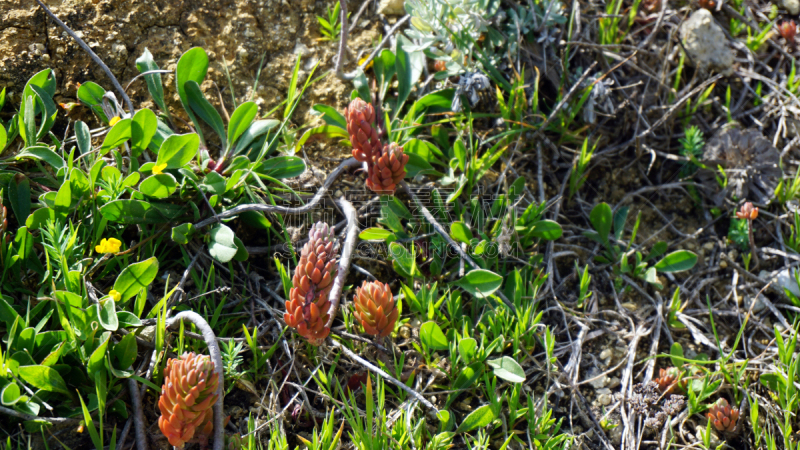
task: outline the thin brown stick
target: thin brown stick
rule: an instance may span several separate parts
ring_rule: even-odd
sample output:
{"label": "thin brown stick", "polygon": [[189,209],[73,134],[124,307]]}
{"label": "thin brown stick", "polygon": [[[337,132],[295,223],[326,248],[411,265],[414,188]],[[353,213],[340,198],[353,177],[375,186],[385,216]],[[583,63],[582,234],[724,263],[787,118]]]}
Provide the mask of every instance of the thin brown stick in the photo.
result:
{"label": "thin brown stick", "polygon": [[330,328],[337,312],[344,283],[348,274],[353,251],[358,238],[358,227],[356,211],[351,202],[342,197],[337,200],[347,220],[346,237],[344,242],[340,259],[338,272],[329,295],[329,300],[331,303],[331,313],[326,327]]}

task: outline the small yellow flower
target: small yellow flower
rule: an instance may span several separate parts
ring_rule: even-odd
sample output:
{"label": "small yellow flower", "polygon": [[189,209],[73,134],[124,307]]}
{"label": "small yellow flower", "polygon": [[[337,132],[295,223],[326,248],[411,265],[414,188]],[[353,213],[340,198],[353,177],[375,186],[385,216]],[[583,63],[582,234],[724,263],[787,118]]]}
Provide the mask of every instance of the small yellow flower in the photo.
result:
{"label": "small yellow flower", "polygon": [[119,252],[122,242],[116,238],[104,239],[95,247],[96,253],[115,253]]}
{"label": "small yellow flower", "polygon": [[[369,69],[373,66],[373,62],[371,59],[368,64],[362,69],[365,70],[365,71]],[[365,56],[359,60],[359,65],[364,64],[364,63],[369,57],[369,55],[367,55]]]}
{"label": "small yellow flower", "polygon": [[166,162],[165,163],[159,164],[154,165],[152,169],[152,173],[155,175],[163,173],[163,171],[167,166]]}
{"label": "small yellow flower", "polygon": [[121,117],[119,116],[115,116],[109,120],[109,124],[110,126],[114,126],[115,124],[121,120]]}
{"label": "small yellow flower", "polygon": [[113,299],[115,302],[119,302],[121,299],[121,293],[113,289],[108,293],[109,297]]}

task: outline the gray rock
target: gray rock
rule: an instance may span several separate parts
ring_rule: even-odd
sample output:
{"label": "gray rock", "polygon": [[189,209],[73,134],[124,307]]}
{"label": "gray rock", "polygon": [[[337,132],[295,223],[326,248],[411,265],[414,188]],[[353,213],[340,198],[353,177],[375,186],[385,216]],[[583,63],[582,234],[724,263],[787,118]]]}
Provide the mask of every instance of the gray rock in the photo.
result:
{"label": "gray rock", "polygon": [[702,69],[715,70],[725,73],[731,73],[734,58],[727,39],[722,29],[714,20],[710,11],[700,8],[692,14],[688,20],[680,26],[680,35],[686,49],[693,63]]}
{"label": "gray rock", "polygon": [[784,8],[792,15],[798,15],[800,12],[800,0],[782,0],[781,3]]}
{"label": "gray rock", "polygon": [[379,14],[390,16],[400,16],[405,15],[404,0],[381,0],[377,10]]}

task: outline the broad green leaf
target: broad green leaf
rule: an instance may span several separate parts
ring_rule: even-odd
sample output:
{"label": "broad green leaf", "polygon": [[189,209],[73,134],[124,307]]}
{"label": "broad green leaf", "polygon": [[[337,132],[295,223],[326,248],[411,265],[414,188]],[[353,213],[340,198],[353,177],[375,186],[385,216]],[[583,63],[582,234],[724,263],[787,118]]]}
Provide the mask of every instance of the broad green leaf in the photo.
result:
{"label": "broad green leaf", "polygon": [[[156,73],[154,74],[144,75],[145,80],[150,94],[155,102],[163,112],[168,113],[168,109],[165,104],[164,97],[163,87],[161,78],[161,74]],[[154,61],[152,55],[146,47],[143,53],[136,61],[137,70],[141,73],[157,70],[159,70],[158,66]]]}
{"label": "broad green leaf", "polygon": [[150,285],[155,278],[158,272],[159,262],[155,256],[141,262],[132,264],[124,268],[117,278],[114,284],[114,289],[121,294],[120,302],[124,302],[138,294],[140,290]]}
{"label": "broad green leaf", "polygon": [[607,203],[603,202],[594,207],[590,214],[590,221],[604,243],[608,244],[608,238],[612,225],[612,212],[610,207]]}
{"label": "broad green leaf", "polygon": [[226,263],[233,259],[238,252],[238,248],[235,242],[235,234],[230,228],[225,225],[220,224],[210,232],[210,240],[208,244],[210,255],[222,263]]}
{"label": "broad green leaf", "polygon": [[467,153],[466,146],[460,138],[454,142],[453,147],[454,153],[456,158],[458,162],[458,166],[461,171],[465,171],[466,165]]}
{"label": "broad green leaf", "polygon": [[118,311],[117,316],[120,327],[138,327],[142,325],[142,321],[134,314],[130,312],[126,311]]}
{"label": "broad green leaf", "polygon": [[561,225],[554,221],[550,220],[539,220],[534,226],[531,231],[531,235],[535,237],[547,240],[555,240],[561,237],[563,231]]}
{"label": "broad green leaf", "polygon": [[80,154],[75,156],[81,156],[91,151],[92,150],[91,141],[91,136],[89,127],[82,121],[78,121],[75,125],[75,133],[76,141],[79,153]]}
{"label": "broad green leaf", "polygon": [[396,58],[394,53],[388,49],[383,49],[379,55],[373,60],[373,70],[375,74],[377,83],[379,90],[379,98],[383,99],[390,83],[395,74],[395,64]]}
{"label": "broad green leaf", "polygon": [[630,208],[626,205],[615,212],[613,220],[614,226],[614,234],[616,241],[621,239],[625,224]]}
{"label": "broad green leaf", "polygon": [[102,105],[103,97],[106,91],[100,86],[98,84],[91,81],[87,81],[80,86],[77,92],[77,96],[79,100],[91,108],[94,113],[105,123],[108,123],[110,118],[106,116],[105,112],[103,110]]}
{"label": "broad green leaf", "polygon": [[475,357],[477,349],[477,343],[476,339],[472,338],[464,338],[459,341],[458,346],[459,355],[463,361],[469,363]]}
{"label": "broad green leaf", "polygon": [[165,139],[158,152],[156,165],[166,164],[166,169],[177,169],[183,167],[191,161],[197,153],[200,143],[200,139],[197,134],[191,133],[190,134],[172,135]]}
{"label": "broad green leaf", "polygon": [[447,350],[449,347],[448,342],[442,330],[439,325],[432,321],[430,321],[421,325],[420,330],[420,340],[429,350]]}
{"label": "broad green leaf", "polygon": [[453,284],[462,288],[477,298],[485,298],[492,294],[501,286],[503,278],[499,275],[491,271],[483,269],[476,269],[469,272],[462,278]]}
{"label": "broad green leaf", "polygon": [[0,122],[0,152],[1,152],[5,149],[7,142],[7,132],[5,127]]}
{"label": "broad green leaf", "polygon": [[104,361],[108,348],[108,344],[110,340],[111,334],[110,332],[106,332],[100,337],[101,341],[100,344],[96,347],[89,357],[88,366],[88,372],[90,375],[94,374],[105,373],[105,366]]}
{"label": "broad green leaf", "polygon": [[415,261],[411,252],[409,252],[407,248],[400,244],[392,241],[389,245],[390,255],[394,262],[396,262],[400,269],[403,271],[402,275],[407,276],[412,276],[416,272],[415,267]]}
{"label": "broad green leaf", "polygon": [[101,215],[110,221],[120,223],[130,224],[147,223],[158,223],[164,219],[157,211],[153,210],[151,203],[143,201],[123,199],[110,202],[100,208]]}
{"label": "broad green leaf", "polygon": [[259,137],[268,132],[280,124],[280,121],[272,119],[265,120],[257,120],[251,124],[236,142],[232,155],[237,155],[243,151]]}
{"label": "broad green leaf", "polygon": [[158,121],[154,112],[146,108],[138,111],[134,116],[132,120],[130,133],[131,137],[131,149],[135,157],[140,155],[149,145],[157,130],[158,125]]}
{"label": "broad green leaf", "polygon": [[136,337],[132,332],[124,336],[114,347],[112,351],[113,357],[118,363],[117,367],[124,370],[130,367],[135,361],[137,357],[138,346],[135,337]]}
{"label": "broad green leaf", "polygon": [[16,404],[20,399],[21,395],[21,391],[19,387],[16,383],[12,382],[7,384],[0,389],[0,403],[4,406],[12,406]]}
{"label": "broad green leaf", "polygon": [[17,174],[8,182],[8,194],[11,208],[16,218],[27,218],[30,213],[31,205],[31,197],[30,182],[28,178],[22,174]]}
{"label": "broad green leaf", "polygon": [[526,377],[524,371],[517,361],[508,356],[503,356],[503,357],[487,361],[487,364],[494,369],[494,375],[504,380],[514,383],[521,383],[525,381]]}
{"label": "broad green leaf", "polygon": [[131,118],[127,118],[118,121],[111,129],[106,136],[100,149],[99,154],[102,156],[106,154],[111,150],[120,146],[131,138]]}
{"label": "broad green leaf", "polygon": [[295,149],[298,153],[307,141],[313,137],[320,136],[330,138],[341,138],[347,140],[349,136],[346,130],[338,126],[330,125],[322,125],[324,126],[315,127],[306,131],[297,142]]}
{"label": "broad green leaf", "polygon": [[139,191],[148,196],[156,198],[167,198],[177,189],[177,183],[174,177],[168,173],[163,173],[161,174],[151,175],[142,182],[139,187]]}
{"label": "broad green leaf", "polygon": [[455,433],[464,433],[489,425],[495,418],[495,414],[490,405],[485,405],[480,407],[468,415],[461,423]]}
{"label": "broad green leaf", "polygon": [[229,149],[237,139],[250,127],[258,112],[258,108],[255,102],[247,102],[238,106],[231,116],[228,126],[227,143]]}
{"label": "broad green leaf", "polygon": [[101,326],[108,331],[116,331],[119,327],[115,301],[111,298],[104,300],[98,305],[98,318]]}
{"label": "broad green leaf", "polygon": [[469,244],[473,237],[472,233],[467,226],[467,225],[460,221],[455,222],[451,223],[450,232],[451,237],[455,240],[462,243]]}
{"label": "broad green leaf", "polygon": [[[481,362],[476,362],[465,367],[460,371],[458,376],[451,387],[451,389],[456,391],[473,387],[476,381],[483,375],[485,365]],[[459,393],[455,392],[449,395],[445,406],[445,410],[449,407],[452,401],[456,399]]]}
{"label": "broad green leaf", "polygon": [[58,170],[67,165],[66,162],[50,148],[42,145],[38,145],[36,146],[30,146],[25,148],[16,155],[16,160],[19,160],[31,158],[40,160],[46,162],[54,168]]}
{"label": "broad green leaf", "polygon": [[195,114],[208,124],[215,132],[219,136],[224,148],[226,141],[226,137],[225,128],[219,113],[205,97],[200,88],[199,83],[193,80],[187,80],[184,87],[189,104]]}
{"label": "broad green leaf", "polygon": [[191,120],[195,123],[198,133],[202,134],[189,102],[187,91],[185,86],[188,81],[195,81],[198,85],[202,83],[207,74],[208,68],[208,56],[204,49],[199,47],[194,47],[183,54],[177,64],[175,78],[177,91],[184,108]]}
{"label": "broad green leaf", "polygon": [[172,235],[171,233],[172,240],[179,244],[184,245],[188,243],[188,239],[189,235],[193,232],[194,228],[193,223],[185,223],[178,226],[172,228]]}
{"label": "broad green leaf", "polygon": [[28,216],[25,222],[26,227],[32,230],[37,230],[49,220],[55,220],[56,216],[55,211],[51,208],[47,207],[45,208],[41,208],[36,210]]}
{"label": "broad green leaf", "polygon": [[657,263],[655,265],[656,269],[661,272],[678,272],[688,270],[694,267],[697,262],[697,255],[691,251],[685,250],[679,250],[669,254]]}
{"label": "broad green leaf", "polygon": [[311,108],[315,111],[322,114],[322,118],[324,122],[328,125],[335,126],[346,130],[346,118],[338,111],[334,108],[330,106],[322,104],[316,104]]}
{"label": "broad green leaf", "polygon": [[69,395],[67,386],[60,374],[54,369],[50,367],[41,365],[34,365],[30,366],[23,366],[19,367],[19,377],[36,388],[48,391],[61,393]]}
{"label": "broad green leaf", "polygon": [[280,179],[292,178],[298,176],[304,172],[306,168],[304,161],[300,158],[295,156],[279,156],[266,160],[254,168],[257,173],[269,176],[273,178]]}
{"label": "broad green leaf", "polygon": [[364,240],[384,240],[390,236],[394,236],[391,231],[380,228],[373,227],[363,230],[359,235],[359,239]]}

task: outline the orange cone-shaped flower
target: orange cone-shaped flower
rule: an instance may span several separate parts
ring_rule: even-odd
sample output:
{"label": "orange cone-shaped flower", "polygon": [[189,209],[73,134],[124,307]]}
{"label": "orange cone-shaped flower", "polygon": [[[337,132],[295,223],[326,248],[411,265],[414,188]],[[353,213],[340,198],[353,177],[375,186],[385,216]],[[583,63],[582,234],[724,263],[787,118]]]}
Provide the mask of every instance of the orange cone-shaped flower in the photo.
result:
{"label": "orange cone-shaped flower", "polygon": [[334,231],[324,222],[319,222],[310,229],[309,240],[301,251],[301,256],[292,280],[293,286],[290,291],[290,299],[285,303],[286,309],[284,316],[285,323],[294,328],[313,345],[320,345],[330,332],[329,328],[325,326],[330,317],[331,304],[328,297],[339,266],[336,260],[336,250],[334,246]]}
{"label": "orange cone-shaped flower", "polygon": [[678,385],[678,382],[681,377],[681,371],[675,367],[671,367],[666,369],[659,369],[659,377],[654,380],[658,385],[659,389],[662,393],[671,393],[675,391]]}
{"label": "orange cone-shaped flower", "polygon": [[373,161],[369,166],[368,177],[366,183],[368,188],[379,194],[394,194],[397,183],[403,180],[406,174],[405,166],[410,156],[404,154],[403,148],[395,143],[390,143],[383,148],[379,156],[375,157]]}
{"label": "orange cone-shaped flower", "polygon": [[361,162],[370,162],[374,156],[379,155],[382,146],[378,132],[375,125],[376,115],[374,107],[360,98],[353,99],[349,106],[345,111],[345,117],[347,121],[347,129],[353,149],[352,154],[354,158]]}
{"label": "orange cone-shaped flower", "polygon": [[719,431],[732,431],[735,429],[739,415],[739,410],[736,408],[732,408],[724,398],[720,398],[715,404],[711,406],[707,415],[713,426]]}
{"label": "orange cone-shaped flower", "polygon": [[162,391],[158,404],[162,416],[158,419],[159,428],[173,446],[181,448],[194,437],[206,440],[213,430],[212,409],[217,400],[218,375],[215,371],[215,365],[209,356],[192,353],[185,353],[178,359],[170,358],[167,363]]}
{"label": "orange cone-shaped flower", "polygon": [[382,338],[388,336],[393,330],[399,315],[397,307],[388,284],[382,283],[378,281],[368,282],[364,281],[361,287],[356,289],[354,298],[355,312],[354,314],[368,334]]}

